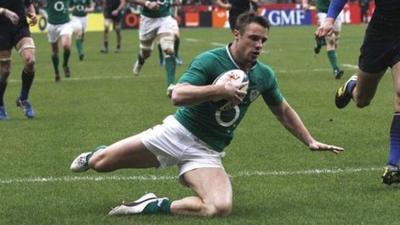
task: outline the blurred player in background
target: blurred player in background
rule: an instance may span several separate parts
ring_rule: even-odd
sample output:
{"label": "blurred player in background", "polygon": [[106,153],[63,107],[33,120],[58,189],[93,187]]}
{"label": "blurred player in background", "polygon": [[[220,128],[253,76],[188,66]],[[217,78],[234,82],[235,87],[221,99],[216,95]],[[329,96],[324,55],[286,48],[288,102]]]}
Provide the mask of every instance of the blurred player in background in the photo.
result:
{"label": "blurred player in background", "polygon": [[[180,37],[179,29],[175,29],[175,34],[174,49],[176,65],[182,65],[183,63],[183,61],[179,55]],[[181,0],[175,0],[175,4],[171,8],[172,11],[171,16],[178,22],[179,14],[178,16],[179,7],[181,4]],[[160,43],[158,45],[159,61],[161,66],[164,66],[165,64],[164,54]]]}
{"label": "blurred player in background", "polygon": [[[233,42],[224,47],[211,50],[198,55],[192,62],[172,91],[171,99],[173,104],[179,107],[174,115],[168,116],[162,124],[108,146],[102,146],[92,152],[82,153],[71,163],[71,170],[75,172],[82,172],[91,168],[99,172],[108,172],[124,168],[161,168],[178,165],[180,181],[194,191],[195,195],[172,201],[167,198],[158,198],[155,194],[150,193],[131,203],[123,203],[110,211],[108,215],[121,215],[142,213],[147,214],[162,213],[201,216],[226,216],[231,213],[233,197],[231,181],[222,164],[222,159],[224,148],[229,145],[233,137],[235,129],[239,124],[251,103],[261,95],[269,108],[286,129],[313,151],[323,151],[339,153],[344,150],[339,147],[322,143],[313,138],[295,111],[282,96],[273,70],[268,66],[257,60],[262,51],[263,45],[268,38],[269,24],[265,17],[250,13],[245,13],[239,16],[233,35]],[[213,81],[221,74],[232,69],[240,69],[248,73],[249,83],[235,83],[229,82],[213,85]],[[230,108],[222,108],[216,101],[227,99],[235,105]],[[249,84],[247,92],[241,89],[245,84]]]}
{"label": "blurred player in background", "polygon": [[70,9],[72,12],[72,21],[73,27],[77,35],[76,40],[76,45],[78,52],[79,60],[83,61],[84,57],[84,53],[83,46],[84,38],[87,27],[87,16],[88,12],[93,12],[94,10],[95,5],[93,1],[91,0],[71,0],[70,5]]}
{"label": "blurred player in background", "polygon": [[[400,155],[400,4],[398,0],[388,0],[384,1],[375,1],[376,7],[366,30],[363,43],[360,49],[360,53],[357,73],[351,77],[343,86],[338,89],[335,98],[335,103],[338,108],[343,108],[347,106],[351,99],[361,108],[368,106],[372,100],[376,92],[379,83],[388,68],[391,67],[394,90],[394,110],[390,133],[390,145],[389,158],[382,178],[382,182],[387,184],[400,183],[400,171],[399,167]],[[317,29],[316,34],[318,37],[322,37],[332,32],[335,19],[346,3],[346,0],[332,0],[329,8],[328,15],[323,24]]]}
{"label": "blurred player in background", "polygon": [[63,49],[63,61],[62,65],[64,72],[65,77],[70,77],[71,75],[70,68],[68,64],[71,52],[71,37],[73,32],[73,28],[70,22],[69,11],[69,0],[47,0],[46,10],[48,17],[48,40],[51,45],[52,55],[52,61],[55,73],[55,81],[59,82],[61,79],[59,71],[59,45],[61,45]]}
{"label": "blurred player in background", "polygon": [[[37,22],[36,14],[32,0],[8,0],[6,1],[0,1],[0,120],[4,120],[8,118],[4,104],[4,96],[7,85],[7,81],[10,73],[12,48],[15,47],[23,60],[24,66],[21,75],[22,85],[20,94],[15,103],[22,108],[26,117],[30,119],[34,118],[35,114],[29,101],[28,100],[29,92],[33,82],[35,73],[35,45],[29,29],[29,25],[35,25]],[[27,16],[29,20],[29,24],[26,18]]]}
{"label": "blurred player in background", "polygon": [[156,42],[158,39],[161,46],[162,51],[164,55],[168,89],[173,87],[175,80],[176,65],[174,44],[176,35],[180,31],[176,20],[171,16],[174,0],[157,1],[143,0],[134,0],[132,1],[143,6],[141,13],[141,17],[139,29],[139,38],[140,42],[139,49],[139,53],[136,61],[133,66],[133,73],[138,76],[147,58],[149,58]]}
{"label": "blurred player in background", "polygon": [[260,0],[229,0],[226,2],[222,0],[215,0],[216,5],[227,10],[229,10],[229,21],[230,29],[233,31],[235,28],[235,24],[239,15],[245,12],[257,12],[259,1]]}
{"label": "blurred player in background", "polygon": [[117,44],[116,45],[115,53],[119,53],[121,48],[122,37],[121,32],[121,21],[123,16],[122,11],[125,6],[126,2],[126,0],[103,0],[103,4],[104,26],[104,36],[103,48],[99,51],[102,53],[108,53],[109,49],[109,44],[108,39],[109,41],[109,36],[110,26],[112,25],[116,33]]}
{"label": "blurred player in background", "polygon": [[[336,51],[342,25],[342,21],[339,17],[335,22],[334,27],[332,32],[324,37],[318,37],[314,40],[316,41],[314,48],[314,53],[319,55],[322,46],[326,45],[327,56],[333,71],[334,78],[339,79],[343,76],[344,72],[340,67]],[[322,24],[327,16],[328,9],[330,0],[316,0],[317,17],[318,21],[318,25]],[[303,5],[303,9],[306,10],[310,9],[309,0],[302,0]]]}

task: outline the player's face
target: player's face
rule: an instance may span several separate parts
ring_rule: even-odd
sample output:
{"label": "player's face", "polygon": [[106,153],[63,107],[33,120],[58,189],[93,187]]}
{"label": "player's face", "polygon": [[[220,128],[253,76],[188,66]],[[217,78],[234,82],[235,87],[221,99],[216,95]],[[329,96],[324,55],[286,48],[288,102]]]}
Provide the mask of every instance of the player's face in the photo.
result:
{"label": "player's face", "polygon": [[256,23],[252,23],[247,26],[242,34],[239,33],[236,37],[237,39],[237,49],[241,59],[248,62],[248,63],[252,63],[256,61],[258,57],[261,53],[264,45],[268,38],[268,30],[260,25]]}

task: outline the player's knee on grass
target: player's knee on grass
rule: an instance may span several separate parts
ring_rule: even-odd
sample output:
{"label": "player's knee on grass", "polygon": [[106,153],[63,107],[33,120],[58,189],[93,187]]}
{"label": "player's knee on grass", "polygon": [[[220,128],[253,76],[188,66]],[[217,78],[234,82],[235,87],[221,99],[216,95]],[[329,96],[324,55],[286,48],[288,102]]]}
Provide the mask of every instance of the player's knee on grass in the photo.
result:
{"label": "player's knee on grass", "polygon": [[325,37],[326,42],[327,46],[327,51],[334,50],[336,49],[336,36],[333,32],[332,34]]}
{"label": "player's knee on grass", "polygon": [[230,202],[217,200],[211,204],[207,204],[204,216],[221,216],[221,217],[230,215],[232,210],[232,202]]}
{"label": "player's knee on grass", "polygon": [[160,38],[160,42],[161,48],[164,53],[164,54],[169,55],[174,55],[174,36],[170,35],[166,35],[168,36],[163,36]]}

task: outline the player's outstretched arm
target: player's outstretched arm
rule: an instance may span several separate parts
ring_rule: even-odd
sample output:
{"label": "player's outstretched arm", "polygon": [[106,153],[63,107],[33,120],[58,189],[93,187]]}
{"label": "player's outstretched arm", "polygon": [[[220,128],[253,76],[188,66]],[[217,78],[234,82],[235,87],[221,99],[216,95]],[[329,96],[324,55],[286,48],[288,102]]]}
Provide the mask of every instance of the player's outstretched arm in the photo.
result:
{"label": "player's outstretched arm", "polygon": [[282,103],[276,106],[269,106],[271,110],[286,129],[292,133],[296,137],[306,145],[307,145],[310,150],[315,151],[328,151],[336,154],[340,153],[345,150],[341,147],[339,147],[334,145],[330,145],[322,143],[314,139],[310,133],[304,125],[302,121],[294,109],[288,104],[285,99]]}

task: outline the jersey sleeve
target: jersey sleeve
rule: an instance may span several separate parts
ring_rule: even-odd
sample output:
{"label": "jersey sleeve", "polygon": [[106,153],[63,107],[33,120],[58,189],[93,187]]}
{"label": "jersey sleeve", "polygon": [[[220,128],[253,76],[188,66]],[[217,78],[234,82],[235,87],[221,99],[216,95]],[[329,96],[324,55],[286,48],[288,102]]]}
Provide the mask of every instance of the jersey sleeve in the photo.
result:
{"label": "jersey sleeve", "polygon": [[263,98],[265,103],[268,105],[274,106],[278,105],[282,103],[284,99],[280,91],[276,77],[274,71],[270,68],[268,67],[266,71],[269,78],[266,84],[266,88],[267,87],[261,94]]}
{"label": "jersey sleeve", "polygon": [[210,74],[209,68],[213,68],[213,55],[208,53],[203,53],[195,58],[189,66],[188,68],[183,74],[178,81],[178,83],[187,83],[198,86],[202,85],[206,85],[210,84],[210,77],[207,75]]}
{"label": "jersey sleeve", "polygon": [[328,11],[327,16],[328,17],[335,19],[339,14],[343,8],[347,1],[348,0],[332,0],[330,3]]}

